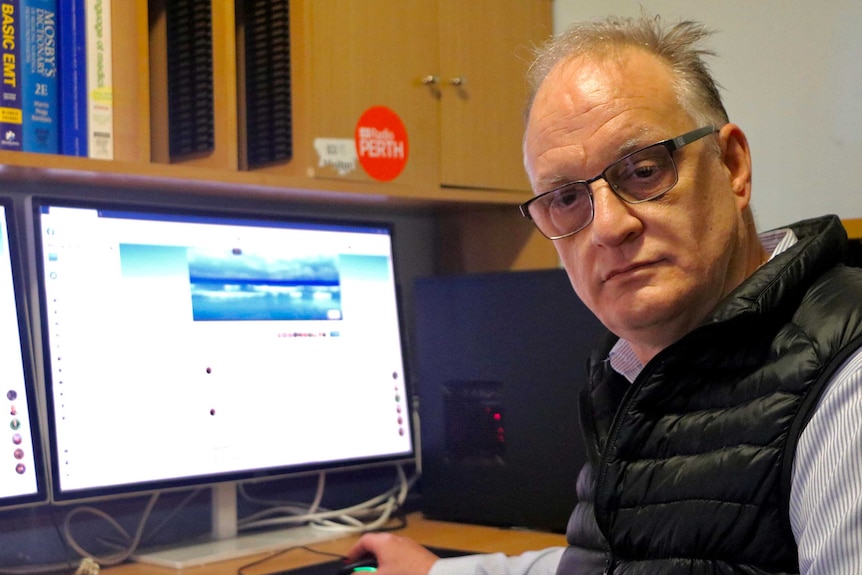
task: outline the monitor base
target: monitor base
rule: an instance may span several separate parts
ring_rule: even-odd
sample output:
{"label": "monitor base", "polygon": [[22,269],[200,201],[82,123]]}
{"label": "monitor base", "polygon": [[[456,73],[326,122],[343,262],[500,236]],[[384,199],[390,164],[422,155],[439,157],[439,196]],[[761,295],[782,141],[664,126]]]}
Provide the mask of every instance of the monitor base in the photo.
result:
{"label": "monitor base", "polygon": [[242,535],[238,534],[236,488],[236,484],[231,482],[211,486],[212,508],[212,530],[209,540],[145,550],[132,556],[133,561],[178,569],[196,566],[263,553],[276,551],[344,537],[345,533],[324,530],[305,525],[299,525],[268,531],[264,531]]}
{"label": "monitor base", "polygon": [[178,569],[182,569],[256,554],[276,551],[292,547],[312,544],[345,536],[344,533],[329,532],[307,526],[299,526],[285,529],[239,536],[233,538],[199,543],[156,550],[145,550],[132,557],[132,561]]}

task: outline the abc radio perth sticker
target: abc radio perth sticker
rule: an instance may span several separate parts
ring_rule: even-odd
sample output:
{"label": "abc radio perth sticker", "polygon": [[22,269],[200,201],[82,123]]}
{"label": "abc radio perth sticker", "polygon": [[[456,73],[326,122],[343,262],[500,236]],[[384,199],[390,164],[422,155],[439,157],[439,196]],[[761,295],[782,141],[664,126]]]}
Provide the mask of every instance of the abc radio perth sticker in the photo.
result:
{"label": "abc radio perth sticker", "polygon": [[382,106],[375,106],[366,110],[361,116],[356,126],[355,133],[355,144],[360,164],[369,176],[380,181],[390,181],[396,178],[403,170],[407,162],[409,150],[408,139],[405,127],[399,116],[389,108]]}

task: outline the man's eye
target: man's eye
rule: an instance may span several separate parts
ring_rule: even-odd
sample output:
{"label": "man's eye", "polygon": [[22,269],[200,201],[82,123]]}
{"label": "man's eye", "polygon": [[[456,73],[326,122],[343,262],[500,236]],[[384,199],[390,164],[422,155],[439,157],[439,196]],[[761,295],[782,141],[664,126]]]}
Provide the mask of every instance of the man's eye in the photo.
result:
{"label": "man's eye", "polygon": [[643,165],[635,166],[629,177],[632,179],[648,179],[656,176],[661,171],[661,167],[656,165],[645,164]]}
{"label": "man's eye", "polygon": [[569,208],[583,202],[585,195],[574,190],[565,190],[553,195],[552,201],[550,207],[552,209],[564,209]]}
{"label": "man's eye", "polygon": [[660,180],[663,176],[665,172],[666,166],[652,159],[647,160],[643,160],[627,162],[623,165],[617,174],[617,181],[626,185],[647,185],[656,180]]}
{"label": "man's eye", "polygon": [[635,200],[640,200],[648,198],[658,190],[672,186],[675,178],[675,172],[671,156],[662,149],[648,149],[619,161],[612,169],[608,171],[608,175],[614,184],[614,188],[625,196]]}

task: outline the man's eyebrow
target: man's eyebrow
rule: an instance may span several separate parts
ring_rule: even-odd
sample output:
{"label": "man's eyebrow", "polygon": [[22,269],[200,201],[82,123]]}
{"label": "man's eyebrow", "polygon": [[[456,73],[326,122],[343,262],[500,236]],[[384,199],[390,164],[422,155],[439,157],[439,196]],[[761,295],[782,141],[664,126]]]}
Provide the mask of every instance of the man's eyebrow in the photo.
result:
{"label": "man's eyebrow", "polygon": [[[665,139],[653,134],[645,127],[639,130],[640,133],[621,142],[616,149],[613,158],[608,161],[603,168],[617,161],[632,152],[644,147],[652,145]],[[572,182],[590,178],[597,174],[593,174],[579,178],[574,178],[560,174],[556,174],[541,179],[537,181],[537,192],[540,193],[553,190]]]}
{"label": "man's eyebrow", "polygon": [[572,178],[561,175],[555,175],[539,180],[537,183],[546,191],[554,189],[572,182],[577,180]]}
{"label": "man's eyebrow", "polygon": [[583,181],[585,178],[576,178],[564,175],[557,174],[549,177],[538,180],[533,188],[534,194],[541,194],[556,190],[574,182]]}
{"label": "man's eyebrow", "polygon": [[629,138],[621,143],[621,144],[617,149],[617,159],[621,158],[626,155],[639,149],[659,142],[665,139],[651,134],[651,133],[647,128],[643,128],[638,135]]}

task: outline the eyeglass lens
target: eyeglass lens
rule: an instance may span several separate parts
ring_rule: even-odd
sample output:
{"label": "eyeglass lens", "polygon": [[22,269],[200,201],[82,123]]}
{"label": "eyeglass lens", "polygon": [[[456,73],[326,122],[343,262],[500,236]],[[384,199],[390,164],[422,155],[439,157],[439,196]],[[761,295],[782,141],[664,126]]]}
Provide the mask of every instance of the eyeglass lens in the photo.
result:
{"label": "eyeglass lens", "polygon": [[[600,177],[606,180],[611,189],[622,199],[629,203],[638,203],[653,199],[663,194],[673,187],[678,179],[671,153],[663,144],[657,144],[628,155],[607,167]],[[529,205],[530,216],[542,232],[549,237],[559,237],[579,231],[591,222],[593,215],[593,203],[588,182],[574,182],[539,197]]]}

